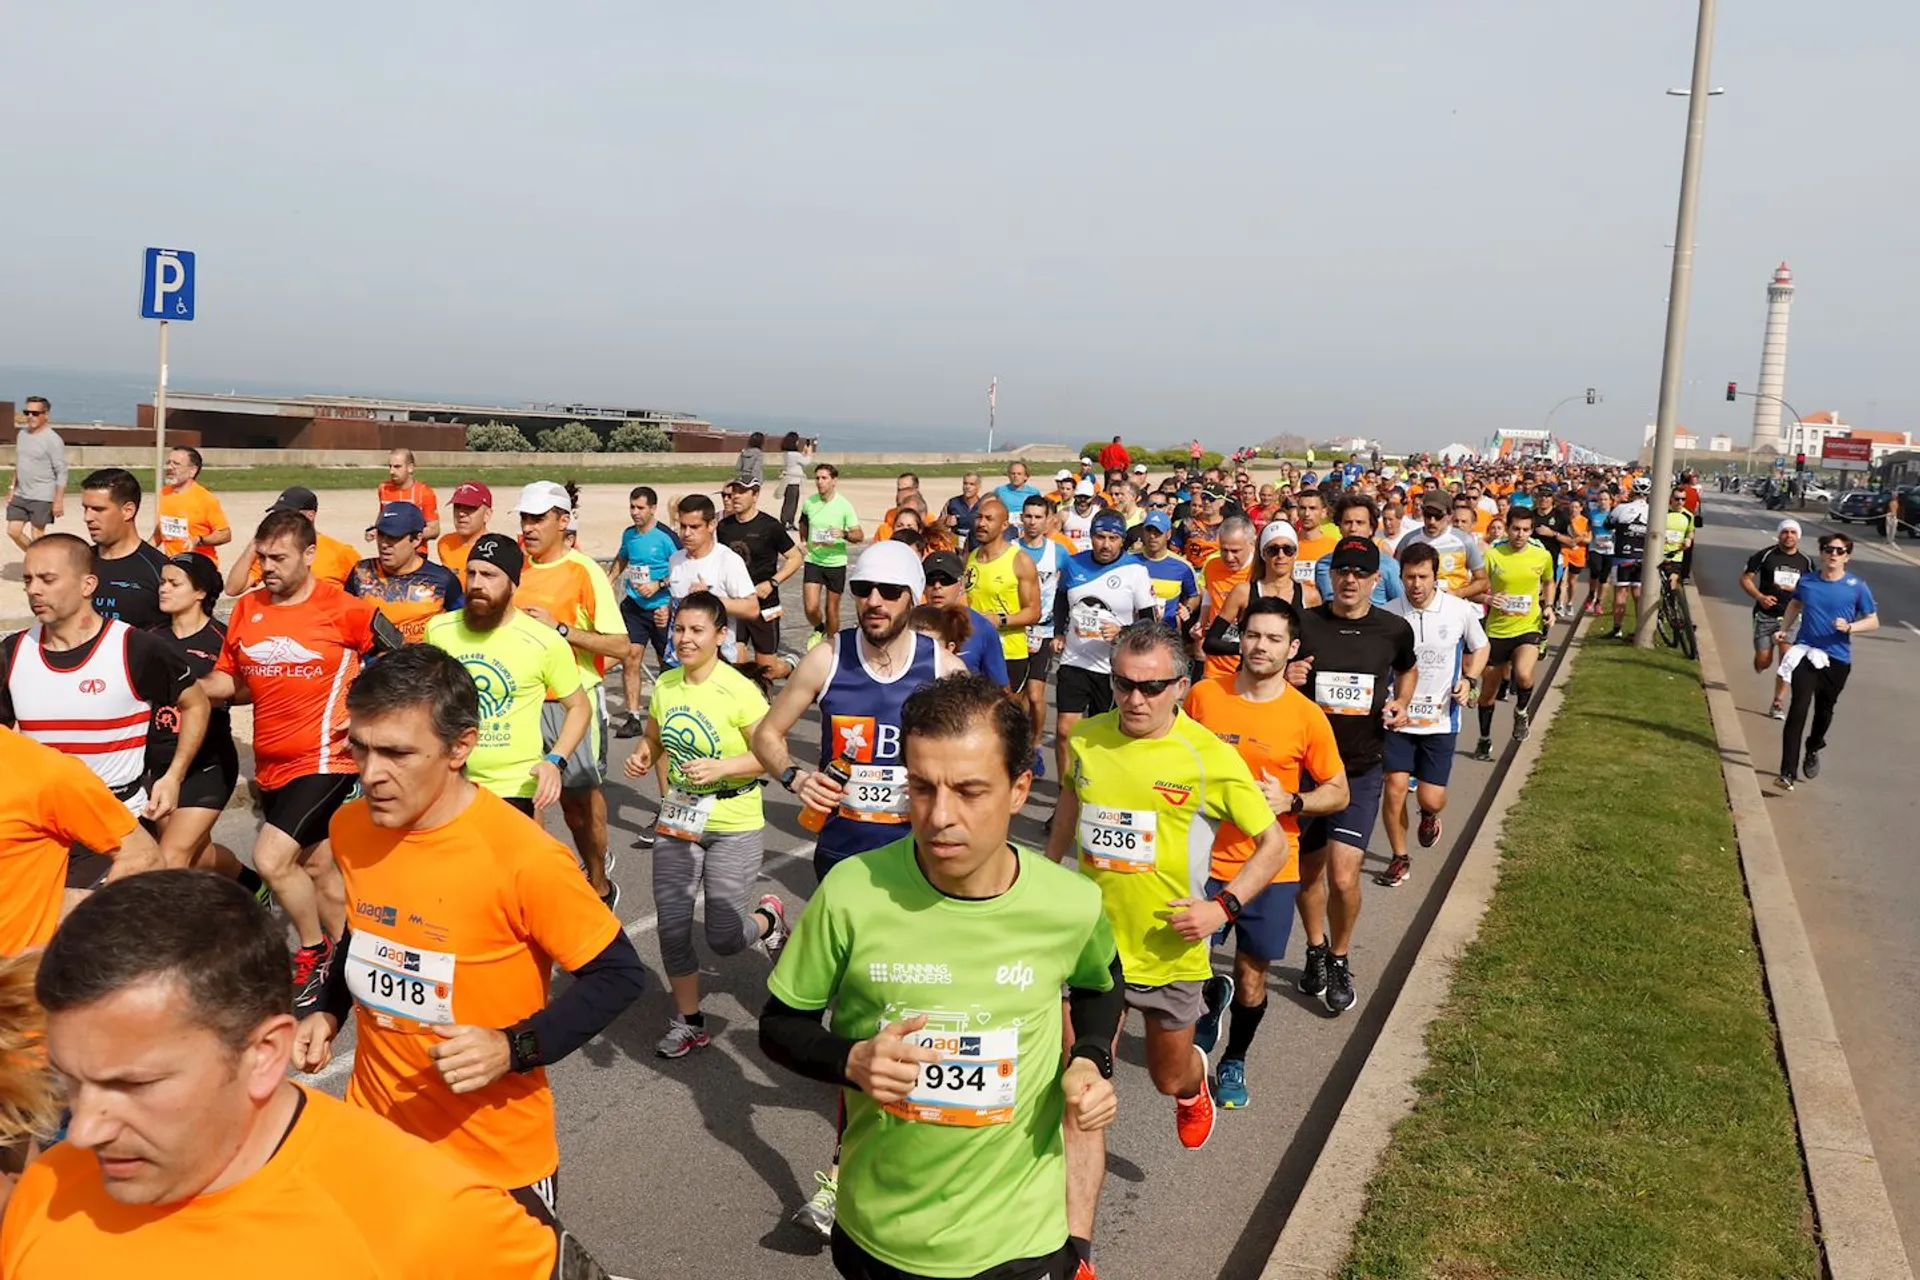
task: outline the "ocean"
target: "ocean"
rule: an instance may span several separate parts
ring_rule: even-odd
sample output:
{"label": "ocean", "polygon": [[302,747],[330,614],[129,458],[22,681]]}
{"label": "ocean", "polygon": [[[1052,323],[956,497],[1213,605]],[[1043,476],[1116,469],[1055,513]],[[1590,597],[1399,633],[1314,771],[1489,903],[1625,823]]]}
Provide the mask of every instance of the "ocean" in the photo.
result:
{"label": "ocean", "polygon": [[[674,406],[728,429],[764,432],[775,438],[790,430],[820,438],[822,450],[864,452],[937,452],[960,448],[985,449],[985,424],[968,427],[909,425],[731,412],[697,406]],[[153,373],[95,372],[0,366],[0,399],[12,399],[17,406],[29,395],[45,395],[52,401],[54,422],[132,425],[137,404],[152,402]],[[514,407],[530,403],[527,399],[491,393],[442,389],[358,387],[197,377],[177,390],[275,395],[348,395]],[[995,435],[997,451],[1022,443],[1051,440],[1046,435],[1017,437],[1003,429]],[[1077,445],[1083,442],[1059,437],[1059,442]]]}

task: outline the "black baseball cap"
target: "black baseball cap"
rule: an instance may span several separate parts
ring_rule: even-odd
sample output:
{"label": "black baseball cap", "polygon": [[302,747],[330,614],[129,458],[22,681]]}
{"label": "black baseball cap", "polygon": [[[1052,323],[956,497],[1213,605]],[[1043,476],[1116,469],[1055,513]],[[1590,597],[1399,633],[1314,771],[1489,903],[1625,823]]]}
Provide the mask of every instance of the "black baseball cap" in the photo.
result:
{"label": "black baseball cap", "polygon": [[1357,569],[1364,574],[1374,574],[1380,571],[1380,552],[1376,544],[1369,539],[1349,536],[1339,541],[1329,556],[1329,570]]}
{"label": "black baseball cap", "polygon": [[319,503],[315,492],[305,486],[292,486],[283,490],[269,507],[268,511],[296,511],[300,512],[317,511]]}
{"label": "black baseball cap", "polygon": [[965,576],[965,564],[956,553],[948,551],[938,551],[926,557],[922,565],[925,576],[930,578],[936,575],[944,575],[958,582],[963,581]]}

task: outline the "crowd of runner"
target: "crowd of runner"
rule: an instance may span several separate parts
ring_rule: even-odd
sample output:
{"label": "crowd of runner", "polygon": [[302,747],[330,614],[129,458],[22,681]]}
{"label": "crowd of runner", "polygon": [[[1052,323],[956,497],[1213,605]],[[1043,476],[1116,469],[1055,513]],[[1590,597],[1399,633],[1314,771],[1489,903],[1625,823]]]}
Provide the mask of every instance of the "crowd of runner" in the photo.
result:
{"label": "crowd of runner", "polygon": [[[243,541],[231,530],[191,448],[171,453],[153,514],[130,472],[101,469],[80,482],[88,538],[34,529],[23,554],[33,625],[0,641],[0,957],[0,1056],[0,1140],[40,1136],[0,1227],[0,1271],[10,1277],[203,1273],[209,1247],[246,1259],[317,1232],[344,1276],[594,1275],[564,1221],[554,1100],[544,1069],[600,1035],[641,993],[648,963],[622,928],[605,789],[644,795],[660,956],[673,1008],[655,1050],[672,1060],[708,1047],[698,948],[771,962],[758,1042],[773,1064],[840,1090],[838,1136],[796,1221],[826,1237],[845,1277],[1090,1277],[1107,1128],[1118,1111],[1113,1058],[1129,1010],[1142,1015],[1147,1071],[1186,1149],[1205,1147],[1222,1110],[1250,1104],[1246,1067],[1297,918],[1304,938],[1299,990],[1340,1016],[1361,998],[1351,958],[1376,822],[1391,858],[1374,883],[1398,888],[1441,837],[1452,763],[1471,722],[1475,760],[1527,737],[1550,628],[1589,613],[1618,636],[1646,558],[1684,575],[1701,495],[1684,476],[1665,529],[1650,535],[1649,481],[1629,470],[1517,462],[1284,464],[1258,481],[1240,462],[1153,475],[1116,441],[1040,486],[1020,460],[996,483],[971,473],[942,501],[905,472],[883,517],[864,521],[822,461],[803,500],[763,513],[757,461],[714,497],[635,487],[618,547],[581,548],[571,484],[528,483],[501,514],[479,478],[452,490],[450,530],[406,450],[396,451],[359,549],[319,534],[314,492],[289,487]],[[1774,707],[1789,723],[1782,781],[1814,775],[1857,632],[1873,626],[1872,599],[1830,534],[1816,573],[1790,519],[1748,566],[1758,672],[1786,647]],[[760,889],[770,785],[798,798],[818,885],[802,909]],[[258,834],[244,851],[214,842],[214,824],[240,785],[257,791]],[[288,1075],[325,1068],[349,1019],[356,1030],[344,1105]],[[1013,843],[1009,826],[1032,803],[1045,815],[1043,850]],[[806,623],[786,628],[780,586],[798,575]],[[613,737],[635,740],[619,781],[608,778]],[[252,721],[247,777],[233,716]],[[569,846],[540,825],[557,804]]]}

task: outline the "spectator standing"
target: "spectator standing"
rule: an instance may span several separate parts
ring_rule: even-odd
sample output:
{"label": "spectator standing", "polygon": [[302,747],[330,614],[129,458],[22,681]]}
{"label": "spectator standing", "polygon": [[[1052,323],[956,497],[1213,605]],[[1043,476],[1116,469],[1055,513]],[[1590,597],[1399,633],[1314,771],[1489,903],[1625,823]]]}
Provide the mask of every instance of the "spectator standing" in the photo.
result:
{"label": "spectator standing", "polygon": [[1122,442],[1122,437],[1116,434],[1110,443],[1101,450],[1098,456],[1098,462],[1103,471],[1110,472],[1116,470],[1125,473],[1132,465],[1131,456]]}
{"label": "spectator standing", "polygon": [[756,431],[750,434],[747,445],[739,452],[736,463],[736,478],[757,488],[764,483],[764,433]]}
{"label": "spectator standing", "polygon": [[797,530],[797,517],[808,466],[811,462],[812,442],[803,442],[797,432],[790,432],[783,438],[781,483],[783,492],[781,522],[790,533]]}
{"label": "spectator standing", "polygon": [[64,491],[69,478],[64,439],[49,426],[50,402],[45,396],[28,396],[25,409],[26,426],[17,433],[16,464],[6,503],[7,533],[22,550],[64,514]]}

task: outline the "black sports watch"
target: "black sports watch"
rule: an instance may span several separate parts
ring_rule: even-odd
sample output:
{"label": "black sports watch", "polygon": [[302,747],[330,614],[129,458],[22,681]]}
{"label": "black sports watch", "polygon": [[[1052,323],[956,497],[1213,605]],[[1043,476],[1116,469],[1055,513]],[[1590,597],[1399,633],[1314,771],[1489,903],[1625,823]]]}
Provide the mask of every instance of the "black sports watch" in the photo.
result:
{"label": "black sports watch", "polygon": [[1094,1042],[1088,1041],[1075,1044],[1069,1054],[1069,1060],[1084,1059],[1093,1063],[1103,1078],[1109,1080],[1113,1078],[1114,1066],[1111,1052],[1104,1046]]}
{"label": "black sports watch", "polygon": [[1289,807],[1289,814],[1296,817],[1302,814],[1304,810],[1304,794],[1296,792],[1292,796]]}
{"label": "black sports watch", "polygon": [[563,640],[569,637],[571,628],[567,623],[558,623],[556,626],[557,633]]}
{"label": "black sports watch", "polygon": [[545,1065],[537,1034],[528,1019],[505,1030],[509,1045],[511,1070],[516,1073],[524,1074]]}
{"label": "black sports watch", "polygon": [[800,771],[797,765],[791,764],[782,771],[778,777],[780,784],[791,793],[794,781]]}
{"label": "black sports watch", "polygon": [[1237,921],[1243,912],[1243,905],[1237,897],[1228,890],[1223,889],[1213,897],[1213,901],[1221,907],[1225,913],[1229,922]]}

